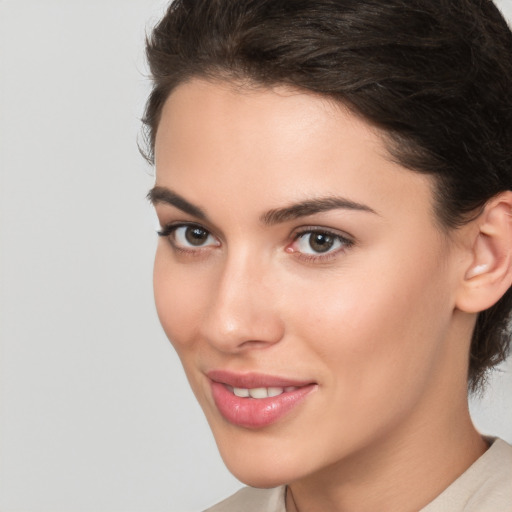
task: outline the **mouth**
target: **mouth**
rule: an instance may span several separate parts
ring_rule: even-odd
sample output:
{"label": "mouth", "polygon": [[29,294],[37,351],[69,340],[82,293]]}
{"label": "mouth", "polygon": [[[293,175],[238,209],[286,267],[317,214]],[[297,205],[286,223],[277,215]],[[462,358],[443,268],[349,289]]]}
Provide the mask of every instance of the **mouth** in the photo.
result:
{"label": "mouth", "polygon": [[234,425],[251,429],[260,429],[274,424],[300,405],[309,394],[317,388],[317,383],[292,380],[284,378],[259,374],[236,374],[219,370],[208,372],[214,402],[218,410],[225,420]]}
{"label": "mouth", "polygon": [[249,398],[259,399],[270,398],[278,396],[284,393],[289,393],[297,390],[299,387],[292,386],[282,387],[267,387],[245,388],[227,386],[227,389],[231,391],[235,396],[242,398]]}

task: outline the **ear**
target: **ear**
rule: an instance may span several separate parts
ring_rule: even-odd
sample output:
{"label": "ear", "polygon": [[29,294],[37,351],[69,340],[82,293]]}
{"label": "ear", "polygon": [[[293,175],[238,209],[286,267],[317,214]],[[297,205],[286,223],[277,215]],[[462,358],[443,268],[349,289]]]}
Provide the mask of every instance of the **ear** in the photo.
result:
{"label": "ear", "polygon": [[468,313],[477,313],[485,310],[494,305],[504,294],[512,284],[512,191],[506,191],[494,197],[485,205],[484,209],[477,219],[473,220],[474,229],[469,229],[470,264],[464,269],[465,273],[456,301],[457,308]]}

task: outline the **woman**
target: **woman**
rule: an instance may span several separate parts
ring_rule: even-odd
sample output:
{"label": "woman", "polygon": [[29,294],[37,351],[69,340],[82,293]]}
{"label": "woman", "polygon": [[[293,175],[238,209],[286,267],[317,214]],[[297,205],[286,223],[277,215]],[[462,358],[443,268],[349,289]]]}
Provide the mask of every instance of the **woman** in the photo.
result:
{"label": "woman", "polygon": [[215,511],[512,511],[512,447],[500,440],[481,438],[468,414],[467,393],[483,386],[487,370],[505,358],[509,347],[512,269],[512,34],[492,1],[475,0],[175,0],[153,32],[147,49],[154,85],[146,110],[150,161],[156,164],[156,186],[149,192],[161,225],[154,275],[156,305],[163,328],[179,354],[193,390],[206,415],[224,461],[235,476],[250,486],[210,510]]}

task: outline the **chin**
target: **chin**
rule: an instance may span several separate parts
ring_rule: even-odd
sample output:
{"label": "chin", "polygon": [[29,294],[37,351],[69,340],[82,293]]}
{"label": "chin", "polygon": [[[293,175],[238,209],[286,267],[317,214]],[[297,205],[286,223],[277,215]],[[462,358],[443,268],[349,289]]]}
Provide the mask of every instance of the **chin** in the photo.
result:
{"label": "chin", "polygon": [[260,466],[253,464],[248,459],[245,463],[239,464],[233,464],[224,460],[229,471],[241,482],[249,486],[257,488],[274,488],[288,483],[294,479],[289,473],[288,471],[280,471],[279,468],[270,468],[268,465]]}
{"label": "chin", "polygon": [[248,486],[259,488],[271,488],[286,484],[301,478],[307,471],[307,465],[302,461],[299,452],[281,443],[269,442],[269,438],[264,442],[256,436],[252,439],[248,438],[241,442],[234,436],[226,436],[222,441],[216,438],[221,456],[228,470],[239,480]]}

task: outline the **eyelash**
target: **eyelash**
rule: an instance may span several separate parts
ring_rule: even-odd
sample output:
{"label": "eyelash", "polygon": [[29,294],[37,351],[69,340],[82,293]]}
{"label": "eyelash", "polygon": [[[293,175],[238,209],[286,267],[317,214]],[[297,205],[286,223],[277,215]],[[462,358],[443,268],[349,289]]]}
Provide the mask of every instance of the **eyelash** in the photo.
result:
{"label": "eyelash", "polygon": [[187,228],[197,228],[205,232],[210,236],[213,236],[211,232],[206,228],[199,224],[191,223],[179,223],[175,224],[168,224],[162,227],[157,233],[159,237],[167,238],[170,244],[175,251],[189,255],[199,255],[205,247],[198,246],[197,248],[188,248],[181,246],[174,240],[173,236],[177,230],[184,227]]}
{"label": "eyelash", "polygon": [[[304,227],[293,235],[292,242],[288,244],[285,250],[290,253],[296,254],[297,259],[309,262],[326,262],[336,257],[338,253],[344,252],[355,244],[354,240],[331,230],[318,227],[313,226],[309,227]],[[307,235],[315,235],[313,234],[330,236],[341,245],[340,247],[334,250],[329,249],[324,253],[309,254],[292,249],[292,245]],[[193,228],[195,227],[204,231],[210,236],[214,236],[208,229],[199,224],[191,223],[179,223],[177,224],[169,224],[162,227],[157,233],[160,237],[167,238],[173,249],[178,252],[190,255],[200,255],[203,250],[212,245],[194,248],[186,248],[177,244],[172,235],[180,228]]]}
{"label": "eyelash", "polygon": [[[291,253],[297,253],[297,257],[302,260],[308,262],[327,262],[334,258],[341,252],[345,252],[355,244],[354,240],[337,232],[324,228],[312,226],[302,228],[300,231],[294,234],[292,244],[288,245],[286,250]],[[340,243],[340,247],[334,250],[329,249],[324,253],[309,254],[302,252],[295,251],[290,247],[292,245],[302,238],[308,235],[316,235],[327,235]]]}

